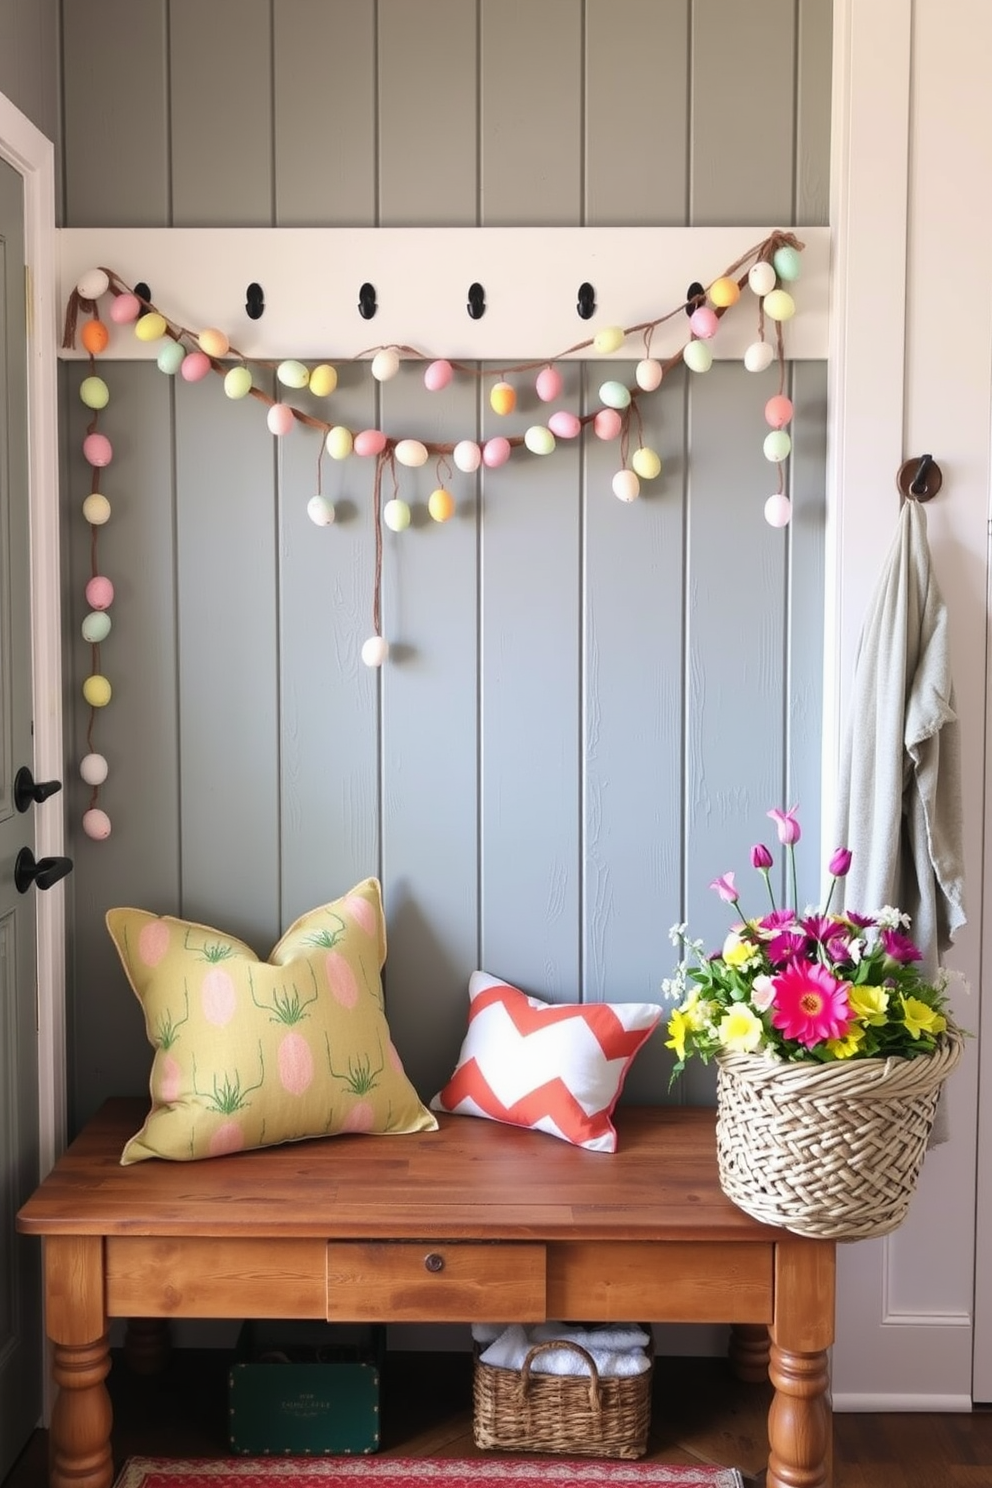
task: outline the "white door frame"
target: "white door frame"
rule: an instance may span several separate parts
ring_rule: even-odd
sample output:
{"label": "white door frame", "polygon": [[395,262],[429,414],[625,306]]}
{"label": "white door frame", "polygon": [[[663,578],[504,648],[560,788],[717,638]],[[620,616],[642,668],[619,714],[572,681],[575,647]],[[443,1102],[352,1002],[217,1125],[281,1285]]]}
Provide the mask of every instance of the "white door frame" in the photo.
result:
{"label": "white door frame", "polygon": [[[27,322],[28,471],[31,550],[31,609],[34,751],[32,767],[36,780],[61,779],[65,761],[62,726],[61,609],[57,413],[57,356],[58,336],[54,146],[4,95],[0,94],[0,156],[23,178]],[[37,938],[40,1166],[46,1174],[64,1145],[66,1126],[65,908],[63,887],[35,894]],[[37,856],[61,855],[65,844],[61,810],[38,812],[35,827]]]}

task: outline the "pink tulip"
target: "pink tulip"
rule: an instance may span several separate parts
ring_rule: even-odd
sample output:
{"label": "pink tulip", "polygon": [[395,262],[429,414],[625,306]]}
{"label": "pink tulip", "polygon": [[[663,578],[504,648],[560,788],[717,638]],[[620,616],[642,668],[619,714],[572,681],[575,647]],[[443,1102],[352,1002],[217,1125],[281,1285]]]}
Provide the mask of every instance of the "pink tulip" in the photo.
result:
{"label": "pink tulip", "polygon": [[734,883],[735,873],[731,871],[712,882],[709,887],[717,892],[723,901],[729,903],[736,903],[739,897]]}
{"label": "pink tulip", "polygon": [[800,840],[801,830],[796,815],[798,804],[787,811],[775,809],[768,811],[767,815],[776,822],[779,842],[786,846],[793,846]]}
{"label": "pink tulip", "polygon": [[837,848],[831,858],[829,864],[829,873],[836,878],[846,877],[851,867],[852,857],[851,851],[845,848]]}
{"label": "pink tulip", "polygon": [[766,871],[773,866],[773,858],[768,848],[762,844],[757,844],[751,848],[750,858],[752,866],[759,871]]}

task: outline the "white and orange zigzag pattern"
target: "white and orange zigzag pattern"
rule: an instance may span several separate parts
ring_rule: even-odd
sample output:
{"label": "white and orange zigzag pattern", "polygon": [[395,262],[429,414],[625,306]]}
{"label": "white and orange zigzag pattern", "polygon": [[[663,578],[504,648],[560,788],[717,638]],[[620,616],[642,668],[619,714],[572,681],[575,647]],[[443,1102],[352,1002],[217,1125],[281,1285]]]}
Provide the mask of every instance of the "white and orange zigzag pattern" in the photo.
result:
{"label": "white and orange zigzag pattern", "polygon": [[614,1152],[618,1141],[610,1118],[631,1062],[660,1019],[661,1009],[653,1004],[547,1004],[480,971],[471,977],[469,1026],[457,1068],[448,1083],[432,1103],[434,1109],[474,1115],[542,1131],[591,1150]]}

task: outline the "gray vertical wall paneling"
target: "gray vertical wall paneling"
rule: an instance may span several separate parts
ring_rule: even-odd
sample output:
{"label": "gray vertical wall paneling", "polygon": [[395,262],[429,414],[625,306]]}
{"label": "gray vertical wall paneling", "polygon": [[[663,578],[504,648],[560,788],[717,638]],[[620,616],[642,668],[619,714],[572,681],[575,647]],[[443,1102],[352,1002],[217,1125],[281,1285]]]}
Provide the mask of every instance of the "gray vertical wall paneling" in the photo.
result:
{"label": "gray vertical wall paneling", "polygon": [[[763,518],[763,503],[777,483],[775,469],[763,456],[765,400],[777,387],[777,373],[750,374],[737,364],[717,362],[707,374],[692,376],[688,443],[689,517],[687,556],[686,916],[691,932],[710,948],[720,946],[734,914],[707,885],[728,870],[735,870],[744,914],[760,910],[764,883],[749,864],[749,847],[775,830],[765,811],[781,805],[784,786],[786,532],[770,528]],[[699,1072],[691,1070],[682,1083],[693,1092]]]}
{"label": "gray vertical wall paneling", "polygon": [[682,226],[686,219],[687,193],[687,109],[688,71],[686,63],[689,0],[586,0],[584,169],[586,206],[585,220],[588,225]]}
{"label": "gray vertical wall paneling", "polygon": [[[279,855],[283,928],[311,907],[341,896],[363,878],[380,872],[377,679],[360,660],[360,647],[371,630],[373,532],[370,514],[373,461],[363,459],[334,460],[322,453],[320,490],[335,506],[335,522],[328,527],[316,527],[307,514],[307,503],[317,490],[317,456],[323,449],[323,435],[303,426],[279,441],[279,677],[281,798]],[[376,405],[367,368],[342,363],[335,394],[319,400],[307,392],[286,394],[287,400],[317,418],[358,430],[373,425]]]}
{"label": "gray vertical wall paneling", "polygon": [[792,219],[795,0],[748,0],[747,4],[728,5],[724,0],[693,0],[691,43],[691,149],[690,224],[788,224]]}
{"label": "gray vertical wall paneling", "polygon": [[[610,482],[622,464],[620,440],[604,442],[587,432],[585,463],[585,587],[583,893],[584,996],[588,1000],[661,1001],[660,981],[671,969],[667,929],[679,916],[681,890],[682,654],[682,625],[684,377],[676,370],[656,392],[638,397],[642,431],[631,417],[628,460],[641,441],[662,455],[663,471],[654,481],[641,481],[641,495],[629,506],[616,499]],[[639,1056],[628,1077],[627,1100],[658,1101],[667,1085],[667,1060],[659,1033]],[[590,407],[596,409],[603,367],[586,363]],[[634,364],[612,364],[608,371],[634,388]]]}
{"label": "gray vertical wall paneling", "polygon": [[59,9],[58,0],[4,0],[0,5],[0,89],[52,142],[58,139],[59,107],[58,93]]}
{"label": "gray vertical wall paneling", "polygon": [[170,191],[168,72],[168,0],[146,0],[138,6],[131,0],[90,0],[62,6],[63,64],[63,155],[65,167],[65,221],[71,226],[168,226]]}
{"label": "gray vertical wall paneling", "polygon": [[414,6],[407,0],[378,0],[380,143],[380,221],[383,226],[474,226],[477,221],[476,167],[477,163],[478,100],[477,21],[476,6],[463,0],[421,0]]}
{"label": "gray vertical wall paneling", "polygon": [[183,914],[240,935],[261,954],[266,955],[281,930],[278,892],[279,802],[275,456],[263,406],[254,397],[233,403],[225,397],[220,377],[212,375],[198,384],[176,383],[176,459],[180,691],[179,706]]}
{"label": "gray vertical wall paneling", "polygon": [[[398,493],[412,508],[412,525],[403,533],[383,532],[383,627],[393,652],[382,673],[383,881],[389,939],[385,998],[393,1039],[417,1088],[428,1100],[451,1074],[468,1016],[467,982],[478,955],[478,808],[477,525],[476,478],[432,458],[418,470],[396,466]],[[475,378],[459,375],[444,393],[425,390],[421,364],[404,362],[400,376],[383,386],[383,426],[395,434],[449,443],[476,436],[478,388]],[[459,503],[449,522],[437,525],[427,511],[428,496],[438,484],[446,484]],[[393,480],[387,471],[383,483],[383,502],[393,497]]]}
{"label": "gray vertical wall paneling", "polygon": [[798,0],[796,146],[796,221],[801,224],[820,225],[829,223],[831,95],[832,0]]}
{"label": "gray vertical wall paneling", "polygon": [[544,0],[537,6],[530,0],[481,0],[481,223],[486,226],[579,225],[582,219],[582,9],[576,0]]}
{"label": "gray vertical wall paneling", "polygon": [[[580,569],[580,451],[575,441],[561,441],[552,456],[540,457],[517,448],[507,465],[486,473],[482,485],[482,745],[481,816],[482,954],[484,968],[556,1001],[572,1001],[579,995],[579,779],[581,574]],[[522,433],[529,424],[546,420],[546,411],[533,390],[533,374],[514,375],[519,403],[513,416],[497,417],[485,405],[484,436]]]}
{"label": "gray vertical wall paneling", "polygon": [[154,365],[99,364],[112,398],[98,425],[113,444],[114,458],[101,474],[99,488],[111,503],[111,519],[97,531],[97,566],[115,585],[111,632],[100,648],[99,665],[113,687],[112,701],[94,716],[92,747],[107,758],[109,773],[98,802],[111,818],[113,832],[106,842],[94,842],[81,831],[81,818],[90,803],[91,789],[79,777],[79,762],[88,749],[89,709],[81,697],[82,683],[93,667],[92,648],[82,640],[79,627],[88,609],[84,589],[91,572],[91,529],[82,516],[82,501],[91,489],[91,470],[80,449],[90,415],[77,396],[87,363],[69,365],[64,382],[68,433],[63,478],[63,523],[70,632],[65,660],[66,716],[72,726],[64,777],[68,849],[76,864],[70,883],[75,912],[71,954],[76,1006],[70,1099],[77,1119],[85,1119],[109,1093],[145,1093],[150,1059],[140,1009],[128,986],[103,922],[106,908],[128,904],[174,914],[179,908],[178,747],[176,728],[176,630],[170,384]]}
{"label": "gray vertical wall paneling", "polygon": [[274,217],[271,0],[177,0],[170,0],[170,103],[172,166],[172,221],[175,226],[270,226]]}
{"label": "gray vertical wall paneling", "polygon": [[819,812],[823,698],[825,487],[827,409],[826,363],[801,361],[793,364],[791,395],[796,412],[791,432],[794,441],[789,473],[793,515],[790,531],[789,657],[787,735],[789,805],[799,802],[803,835],[797,859],[800,897],[804,903],[816,902],[825,879],[825,859],[839,843],[821,843]]}
{"label": "gray vertical wall paneling", "polygon": [[375,76],[375,0],[274,0],[274,106],[275,216],[276,226],[374,226],[376,199],[376,91],[372,83]]}

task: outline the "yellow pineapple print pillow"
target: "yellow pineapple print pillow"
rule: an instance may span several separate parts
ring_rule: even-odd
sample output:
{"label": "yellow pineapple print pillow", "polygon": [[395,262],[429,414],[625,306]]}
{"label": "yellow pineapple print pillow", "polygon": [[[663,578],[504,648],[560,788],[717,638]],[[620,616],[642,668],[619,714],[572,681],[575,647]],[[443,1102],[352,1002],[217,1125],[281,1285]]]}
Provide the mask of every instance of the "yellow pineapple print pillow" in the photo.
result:
{"label": "yellow pineapple print pillow", "polygon": [[399,1133],[437,1129],[436,1119],[418,1099],[392,1043],[385,1015],[381,976],[387,948],[380,885],[370,877],[342,897],[297,919],[264,962],[245,943],[201,924],[130,908],[110,909],[105,919],[126,974],[144,1012],[147,1036],[155,1051],[150,1076],[151,1110],[141,1130],[126,1144],[120,1161],[125,1165],[151,1157],[192,1160],[315,1137],[344,1133]]}

